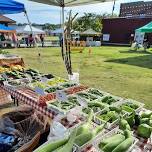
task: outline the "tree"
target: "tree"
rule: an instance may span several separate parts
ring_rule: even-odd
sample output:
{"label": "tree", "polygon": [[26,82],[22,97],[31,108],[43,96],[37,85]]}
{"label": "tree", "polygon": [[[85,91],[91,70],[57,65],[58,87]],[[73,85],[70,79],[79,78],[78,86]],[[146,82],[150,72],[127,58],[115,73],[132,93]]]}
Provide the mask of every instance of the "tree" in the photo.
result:
{"label": "tree", "polygon": [[73,23],[73,29],[77,31],[84,31],[91,28],[92,29],[98,32],[101,32],[102,28],[102,19],[104,18],[111,17],[115,17],[116,15],[115,13],[113,16],[110,14],[105,13],[101,15],[99,15],[92,13],[84,13],[84,15],[83,16],[76,19]]}

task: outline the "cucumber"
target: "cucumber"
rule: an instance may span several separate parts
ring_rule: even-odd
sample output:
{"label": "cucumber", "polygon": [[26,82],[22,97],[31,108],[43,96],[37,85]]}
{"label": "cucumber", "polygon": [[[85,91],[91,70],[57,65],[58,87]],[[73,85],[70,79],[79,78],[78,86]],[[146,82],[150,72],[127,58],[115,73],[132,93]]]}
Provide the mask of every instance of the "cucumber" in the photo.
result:
{"label": "cucumber", "polygon": [[72,147],[73,149],[74,142],[76,135],[77,129],[74,129],[70,135],[70,137],[67,143],[62,147],[58,150],[56,151],[59,152],[72,152]]}
{"label": "cucumber", "polygon": [[49,143],[45,145],[43,145],[37,149],[36,148],[35,152],[51,152],[66,144],[68,141],[68,139],[63,139],[55,141]]}
{"label": "cucumber", "polygon": [[106,145],[104,146],[102,150],[105,152],[111,152],[120,144],[125,140],[125,136],[121,136],[121,138],[118,138],[110,142]]}
{"label": "cucumber", "polygon": [[125,119],[121,119],[119,125],[119,126],[121,130],[125,130],[126,129],[131,130],[129,125],[127,121]]}
{"label": "cucumber", "polygon": [[141,115],[141,118],[150,118],[151,114],[152,116],[152,111],[145,111],[147,112],[143,112]]}
{"label": "cucumber", "polygon": [[131,138],[132,136],[131,131],[126,129],[124,132],[125,138],[128,139],[126,138]]}
{"label": "cucumber", "polygon": [[[131,137],[132,138],[128,138],[125,140],[115,148],[112,152],[125,152],[130,148],[133,143],[133,138]],[[109,150],[109,152],[110,152],[110,151]]]}
{"label": "cucumber", "polygon": [[109,143],[114,141],[120,138],[124,138],[125,137],[121,134],[117,134],[111,137],[107,138],[100,142],[99,147],[101,149],[106,145]]}
{"label": "cucumber", "polygon": [[122,107],[122,111],[123,110],[130,113],[135,113],[134,109],[132,109],[132,108],[125,105],[123,105]]}
{"label": "cucumber", "polygon": [[74,143],[80,147],[87,143],[89,141],[93,138],[93,136],[92,132],[87,132],[89,133],[85,133],[81,134],[75,138],[75,139]]}
{"label": "cucumber", "polygon": [[122,111],[121,108],[117,107],[109,107],[110,111],[117,111],[115,112],[120,113]]}
{"label": "cucumber", "polygon": [[127,121],[130,126],[131,126],[132,128],[135,123],[135,116],[136,115],[132,114],[126,118]]}
{"label": "cucumber", "polygon": [[150,118],[144,118],[140,119],[140,124],[149,124],[150,120]]}

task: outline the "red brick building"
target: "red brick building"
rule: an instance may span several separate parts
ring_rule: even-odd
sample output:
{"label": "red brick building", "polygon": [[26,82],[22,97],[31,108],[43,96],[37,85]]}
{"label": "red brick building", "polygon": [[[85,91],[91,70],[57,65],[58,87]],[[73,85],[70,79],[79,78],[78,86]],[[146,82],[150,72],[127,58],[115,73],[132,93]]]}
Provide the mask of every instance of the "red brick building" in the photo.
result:
{"label": "red brick building", "polygon": [[[135,29],[139,28],[147,24],[152,21],[152,2],[135,2],[131,3],[127,3],[121,4],[120,13],[119,18],[109,18],[103,19],[103,28],[102,32],[103,36],[102,40],[102,44],[117,44],[128,45],[134,39]],[[152,43],[152,34],[147,34],[150,36],[148,36],[151,43]]]}

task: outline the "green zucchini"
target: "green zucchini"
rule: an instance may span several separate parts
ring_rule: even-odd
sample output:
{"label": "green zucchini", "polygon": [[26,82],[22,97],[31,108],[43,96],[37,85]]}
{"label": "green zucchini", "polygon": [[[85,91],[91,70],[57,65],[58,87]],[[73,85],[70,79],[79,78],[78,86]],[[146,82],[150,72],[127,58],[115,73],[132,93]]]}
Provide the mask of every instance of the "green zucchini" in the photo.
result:
{"label": "green zucchini", "polygon": [[51,152],[66,144],[68,141],[67,137],[66,139],[64,139],[56,141],[51,142],[43,146],[43,145],[36,150],[34,151],[37,152]]}
{"label": "green zucchini", "polygon": [[125,130],[126,129],[131,130],[131,129],[128,123],[125,119],[121,119],[119,125],[119,126],[121,130]]}
{"label": "green zucchini", "polygon": [[124,138],[125,137],[121,134],[117,134],[111,137],[107,138],[100,142],[99,147],[101,149],[107,144],[120,138]]}
{"label": "green zucchini", "polygon": [[126,129],[124,132],[125,138],[128,139],[126,138],[131,138],[132,136],[131,131]]}
{"label": "green zucchini", "polygon": [[135,113],[134,109],[131,108],[131,107],[124,105],[122,105],[121,109],[122,107],[122,111],[123,110],[130,113]]}
{"label": "green zucchini", "polygon": [[72,132],[68,141],[65,145],[58,150],[56,151],[59,152],[72,152],[73,147],[76,135],[77,131],[77,129],[74,129]]}
{"label": "green zucchini", "polygon": [[80,135],[76,137],[74,143],[80,147],[87,143],[89,141],[93,138],[93,136],[92,132],[88,131],[90,132],[80,134]]}
{"label": "green zucchini", "polygon": [[110,142],[106,145],[104,146],[102,150],[105,152],[111,152],[121,143],[125,140],[125,136],[121,136],[121,138],[117,138],[114,140]]}
{"label": "green zucchini", "polygon": [[89,130],[91,126],[90,125],[93,118],[93,112],[91,109],[90,111],[87,122],[79,127],[77,131],[76,137],[77,136],[83,133],[88,132],[88,130]]}
{"label": "green zucchini", "polygon": [[[112,152],[125,152],[130,148],[133,143],[133,138],[131,137],[132,138],[128,138],[125,140],[115,148]],[[110,152],[110,151],[109,150],[109,152]]]}

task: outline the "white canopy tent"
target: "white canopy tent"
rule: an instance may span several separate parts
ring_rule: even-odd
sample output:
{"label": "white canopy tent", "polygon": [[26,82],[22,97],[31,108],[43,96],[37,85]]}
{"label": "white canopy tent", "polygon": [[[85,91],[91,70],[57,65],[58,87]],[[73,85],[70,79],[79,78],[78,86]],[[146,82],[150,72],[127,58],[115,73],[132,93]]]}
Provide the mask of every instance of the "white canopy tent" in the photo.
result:
{"label": "white canopy tent", "polygon": [[63,33],[63,29],[61,28],[51,31],[52,34],[62,34]]}
{"label": "white canopy tent", "polygon": [[[27,35],[31,34],[35,34],[33,35],[40,34],[45,34],[45,31],[39,29],[32,26],[31,27],[28,25],[21,27],[16,29],[17,33],[22,34],[29,34]],[[31,29],[32,27],[32,31],[31,33]]]}
{"label": "white canopy tent", "polygon": [[83,35],[101,35],[101,33],[97,32],[92,29],[89,29],[85,31],[79,34]]}
{"label": "white canopy tent", "polygon": [[65,23],[64,18],[64,8],[66,7],[70,7],[83,5],[92,4],[98,3],[109,2],[113,2],[111,1],[115,2],[117,0],[29,0],[32,1],[37,2],[39,3],[51,5],[56,6],[58,6],[62,8],[62,23],[63,35],[62,33],[63,37],[63,58],[65,63],[65,53],[66,55],[65,50],[65,43],[64,28],[64,21]]}

